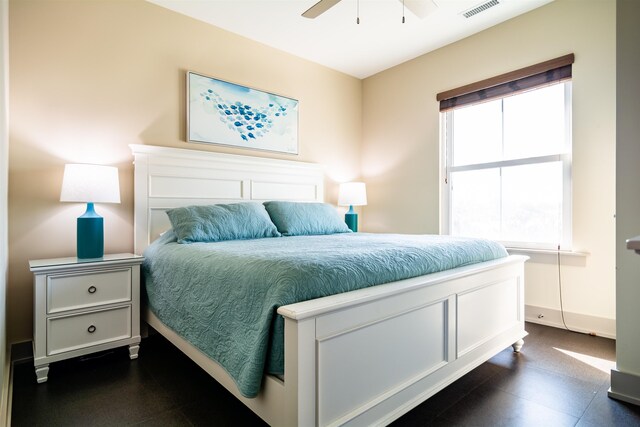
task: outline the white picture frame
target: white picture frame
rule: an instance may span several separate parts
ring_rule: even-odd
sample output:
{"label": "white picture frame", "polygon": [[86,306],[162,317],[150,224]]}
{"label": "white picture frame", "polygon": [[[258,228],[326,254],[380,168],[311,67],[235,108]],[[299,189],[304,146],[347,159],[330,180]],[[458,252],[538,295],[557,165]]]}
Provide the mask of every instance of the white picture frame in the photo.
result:
{"label": "white picture frame", "polygon": [[298,154],[298,101],[291,98],[232,83],[194,72],[188,71],[186,76],[187,88],[187,142],[214,144],[292,154]]}

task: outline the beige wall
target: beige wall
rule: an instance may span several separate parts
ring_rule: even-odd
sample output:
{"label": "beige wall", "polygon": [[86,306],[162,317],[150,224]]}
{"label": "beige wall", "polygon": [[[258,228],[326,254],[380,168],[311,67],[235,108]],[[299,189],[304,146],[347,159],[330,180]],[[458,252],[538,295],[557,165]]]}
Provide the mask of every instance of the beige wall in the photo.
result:
{"label": "beige wall", "polygon": [[[591,253],[587,258],[568,258],[563,261],[563,297],[570,325],[606,333],[615,316],[614,281],[615,227],[615,0],[560,0],[471,37],[361,81],[141,1],[10,1],[11,99],[9,186],[9,274],[8,341],[30,340],[32,292],[27,259],[73,255],[75,251],[75,219],[84,209],[79,205],[58,203],[64,162],[92,162],[117,165],[121,170],[122,204],[97,206],[105,218],[106,252],[132,251],[132,169],[128,143],[140,143],[312,161],[324,164],[328,175],[327,200],[334,203],[338,192],[335,183],[362,176],[368,184],[369,202],[362,217],[363,230],[437,234],[439,230],[439,114],[435,96],[438,92],[572,52],[576,54],[574,69],[574,249]],[[298,157],[184,143],[184,74],[187,69],[300,99],[300,153]],[[535,257],[527,266],[527,305],[549,309],[550,318],[558,308],[557,268],[552,257]]]}
{"label": "beige wall", "polygon": [[[574,250],[590,252],[586,258],[563,257],[562,280],[564,307],[570,327],[611,335],[614,333],[615,299],[615,0],[557,0],[552,3],[477,34],[366,79],[363,85],[363,120],[362,175],[368,186],[369,205],[365,208],[364,229],[368,231],[420,233],[439,232],[440,151],[438,103],[436,93],[574,52],[576,57],[573,72],[573,230]],[[544,308],[545,315],[553,324],[559,308],[557,267],[554,256],[536,256],[526,266],[526,305]]]}
{"label": "beige wall", "polygon": [[[101,163],[119,166],[122,196],[121,205],[101,205],[96,208],[105,218],[105,252],[133,251],[132,157],[127,144],[139,143],[317,162],[325,165],[328,177],[326,199],[334,203],[338,197],[335,182],[349,180],[359,176],[361,129],[361,81],[224,31],[140,0],[118,1],[36,1],[10,0],[11,96],[9,186],[9,278],[8,341],[12,342],[32,339],[32,286],[27,264],[29,259],[75,255],[75,218],[84,211],[79,204],[63,204],[58,201],[64,163],[70,162]],[[295,98],[300,101],[299,155],[295,156],[203,145],[184,143],[185,125],[184,76],[187,69],[241,84]]]}

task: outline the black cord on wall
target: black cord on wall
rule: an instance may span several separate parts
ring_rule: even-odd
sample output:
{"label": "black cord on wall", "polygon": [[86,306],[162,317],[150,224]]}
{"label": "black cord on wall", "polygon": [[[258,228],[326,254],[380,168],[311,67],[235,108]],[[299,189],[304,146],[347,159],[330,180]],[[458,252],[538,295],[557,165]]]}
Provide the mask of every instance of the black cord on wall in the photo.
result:
{"label": "black cord on wall", "polygon": [[558,277],[559,293],[560,307],[562,322],[565,328],[566,329],[570,331],[575,332],[568,328],[568,327],[565,320],[563,304],[562,287],[561,271],[560,254],[560,245],[558,245],[557,248],[557,261]]}
{"label": "black cord on wall", "polygon": [[565,319],[563,304],[562,287],[561,265],[560,258],[560,244],[557,247],[557,257],[558,279],[559,291],[560,307],[562,322],[565,329],[571,332],[584,334],[594,336],[597,334],[593,333],[587,333],[574,330],[570,329],[567,325]]}

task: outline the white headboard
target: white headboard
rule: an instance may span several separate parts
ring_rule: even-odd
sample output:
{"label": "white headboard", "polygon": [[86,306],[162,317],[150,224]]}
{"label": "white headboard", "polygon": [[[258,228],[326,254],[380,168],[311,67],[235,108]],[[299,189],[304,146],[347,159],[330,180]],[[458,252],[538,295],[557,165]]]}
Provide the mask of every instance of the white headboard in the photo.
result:
{"label": "white headboard", "polygon": [[165,213],[167,209],[183,206],[270,200],[311,201],[324,201],[323,187],[324,177],[322,167],[316,164],[283,160],[145,145],[130,145],[134,158],[135,171],[134,178],[134,212],[135,254],[141,254],[151,242],[171,226]]}

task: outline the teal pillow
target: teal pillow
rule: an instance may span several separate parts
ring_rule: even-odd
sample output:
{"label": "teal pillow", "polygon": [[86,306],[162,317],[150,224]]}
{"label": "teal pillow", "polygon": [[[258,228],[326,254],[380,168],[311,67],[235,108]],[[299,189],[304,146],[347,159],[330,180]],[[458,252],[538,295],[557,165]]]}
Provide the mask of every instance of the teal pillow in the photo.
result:
{"label": "teal pillow", "polygon": [[263,202],[266,210],[280,233],[285,236],[310,235],[320,235],[351,232],[344,221],[333,206],[323,203],[303,203],[276,201]]}
{"label": "teal pillow", "polygon": [[168,210],[167,213],[173,229],[179,243],[208,242],[215,242],[229,240],[238,240],[271,237],[279,237],[280,233],[276,229],[263,205],[256,203],[239,203],[235,204],[221,204],[215,205],[182,207]]}

